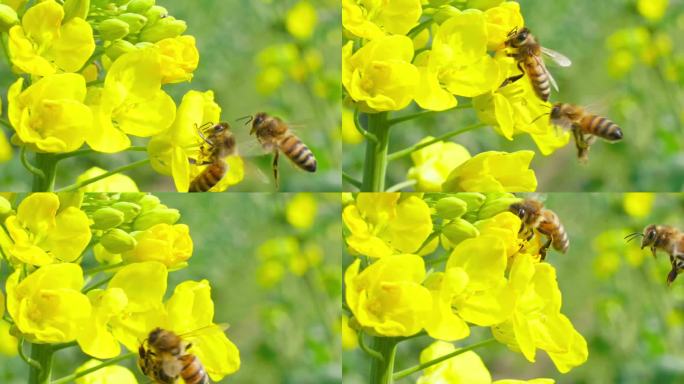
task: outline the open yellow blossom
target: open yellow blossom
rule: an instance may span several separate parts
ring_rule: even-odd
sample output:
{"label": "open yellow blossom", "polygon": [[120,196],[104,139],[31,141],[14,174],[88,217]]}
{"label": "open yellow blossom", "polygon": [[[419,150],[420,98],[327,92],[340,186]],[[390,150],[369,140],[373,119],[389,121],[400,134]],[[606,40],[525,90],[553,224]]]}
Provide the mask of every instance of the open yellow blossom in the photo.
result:
{"label": "open yellow blossom", "polygon": [[20,204],[17,210],[17,214],[8,217],[5,222],[5,226],[13,242],[8,251],[10,256],[23,263],[40,266],[56,262],[70,262],[79,258],[91,239],[90,222],[86,214],[77,207],[66,207],[59,211],[60,203],[56,194],[50,193],[34,193],[25,198]]}
{"label": "open yellow blossom", "polygon": [[411,62],[413,55],[413,44],[410,38],[403,36],[387,36],[370,41],[356,52],[352,54],[353,42],[349,42],[343,47],[342,82],[350,97],[359,104],[360,111],[371,112],[397,110],[403,109],[413,100],[419,80],[419,73],[417,69]]}
{"label": "open yellow blossom", "polygon": [[161,56],[161,80],[162,84],[190,81],[199,63],[199,53],[196,47],[195,37],[186,35],[160,40],[154,44],[159,48]]}
{"label": "open yellow blossom", "polygon": [[405,253],[416,252],[421,246],[432,231],[433,226],[430,214],[430,209],[425,201],[414,195],[405,196],[400,200],[401,195],[397,193],[360,193],[357,197],[355,204],[349,205],[343,210],[343,220],[350,233],[346,238],[347,245],[356,253],[376,258],[384,257],[397,253]]}
{"label": "open yellow blossom", "polygon": [[512,153],[489,151],[479,154],[465,162],[452,171],[442,186],[443,191],[501,192],[531,192],[536,190],[537,182],[534,171],[528,168],[534,155],[533,151],[518,151]]}
{"label": "open yellow blossom", "polygon": [[[90,184],[84,187],[80,188],[80,191],[87,192],[138,192],[139,190],[134,180],[128,176],[121,174],[116,174]],[[108,171],[98,167],[92,167],[77,177],[76,182],[81,182],[102,175]]]}
{"label": "open yellow blossom", "polygon": [[313,35],[317,22],[317,15],[316,10],[310,2],[306,0],[301,0],[294,5],[287,13],[285,21],[286,28],[289,33],[296,38],[302,40],[307,40]]}
{"label": "open yellow blossom", "polygon": [[193,248],[193,243],[189,231],[189,227],[184,224],[168,225],[170,224],[160,223],[134,235],[138,243],[133,250],[122,254],[123,260],[127,262],[157,261],[165,265],[171,269],[178,269],[187,266],[187,260],[192,256]]}
{"label": "open yellow blossom", "polygon": [[[424,192],[440,192],[444,183],[452,170],[472,157],[466,148],[457,143],[441,141],[430,145],[412,153],[411,158],[415,166],[409,169],[407,178],[416,180],[416,190]],[[433,137],[428,136],[419,142],[418,144],[433,140]]]}
{"label": "open yellow blossom", "polygon": [[555,270],[549,263],[535,263],[528,257],[516,257],[510,272],[510,286],[508,290],[515,292],[514,309],[511,318],[493,328],[493,334],[500,341],[516,351],[520,351],[528,361],[534,362],[537,348],[545,350],[549,355],[559,372],[564,373],[586,361],[588,356],[587,344],[582,335],[577,332],[568,318],[560,313],[561,303],[561,293],[557,284]]}
{"label": "open yellow blossom", "polygon": [[20,141],[36,151],[58,153],[75,151],[84,144],[84,137],[92,128],[92,116],[88,107],[84,104],[86,96],[86,84],[84,78],[77,74],[56,74],[41,78],[23,91],[24,78],[20,78],[8,89],[8,113],[10,121]]}
{"label": "open yellow blossom", "polygon": [[175,104],[172,98],[161,89],[162,71],[162,63],[161,54],[155,49],[138,49],[121,56],[109,68],[103,88],[91,87],[88,92],[88,104],[93,112],[93,129],[89,130],[85,138],[88,144],[97,151],[110,153],[122,151],[129,147],[131,142],[127,135],[143,137],[153,136],[165,131],[171,126],[176,114]]}
{"label": "open yellow blossom", "polygon": [[417,25],[422,12],[421,0],[387,0],[383,1],[373,0],[342,0],[342,23],[344,28],[351,33],[356,36],[367,39],[373,39],[381,37],[387,33],[391,34],[406,35],[413,27]]}
{"label": "open yellow blossom", "polygon": [[[417,380],[417,384],[446,383],[491,384],[492,380],[491,375],[480,357],[474,351],[468,351],[451,358],[443,362],[427,368],[423,372],[422,376]],[[420,362],[425,363],[456,351],[456,347],[452,344],[441,341],[436,341],[420,352]]]}
{"label": "open yellow blossom", "polygon": [[[115,365],[113,366],[107,366],[74,380],[76,384],[109,384],[113,383],[122,384],[139,384],[133,373],[128,369],[122,366]],[[99,365],[103,362],[92,359],[83,364],[76,369],[76,373]]]}
{"label": "open yellow blossom", "polygon": [[362,271],[359,271],[361,259],[357,259],[345,271],[346,301],[352,311],[357,322],[363,327],[376,334],[386,336],[410,336],[416,334],[423,328],[425,320],[429,315],[432,307],[432,301],[429,291],[420,284],[425,277],[425,268],[423,260],[420,256],[407,254],[389,256],[378,260]]}
{"label": "open yellow blossom", "polygon": [[47,76],[61,71],[68,72],[76,72],[80,70],[96,49],[91,25],[81,18],[75,17],[63,24],[64,14],[64,8],[53,0],[47,0],[38,3],[29,8],[22,18],[22,24],[11,28],[9,34],[9,47],[10,57],[14,66],[22,72],[37,76]]}
{"label": "open yellow blossom", "polygon": [[83,328],[77,339],[79,345],[83,352],[91,356],[104,359],[114,357],[120,354],[121,348],[119,342],[108,328],[109,321],[116,316],[120,315],[129,304],[127,294],[120,288],[110,288],[105,290],[96,289],[86,293],[91,304],[92,310],[90,319],[84,323]]}
{"label": "open yellow blossom", "polygon": [[511,31],[524,27],[524,21],[520,9],[519,3],[514,1],[506,1],[499,5],[485,10],[485,16],[487,24],[488,44],[488,49],[493,50],[500,49],[508,37]]}
{"label": "open yellow blossom", "polygon": [[63,263],[43,266],[19,282],[22,269],[17,269],[8,279],[6,284],[7,298],[7,308],[17,328],[28,341],[39,343],[63,343],[75,340],[90,315],[91,307],[87,297],[81,291],[84,282],[82,269],[77,264]]}

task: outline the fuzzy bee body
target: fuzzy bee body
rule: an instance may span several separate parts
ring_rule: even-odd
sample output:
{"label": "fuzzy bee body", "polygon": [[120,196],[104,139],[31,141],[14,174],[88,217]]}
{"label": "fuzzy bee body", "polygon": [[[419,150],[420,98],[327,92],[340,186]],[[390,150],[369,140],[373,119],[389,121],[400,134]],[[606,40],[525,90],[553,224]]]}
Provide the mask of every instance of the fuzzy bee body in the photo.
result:
{"label": "fuzzy bee body", "polygon": [[510,211],[518,216],[521,220],[521,225],[520,232],[526,234],[530,239],[534,234],[534,229],[547,237],[547,241],[540,250],[541,261],[545,259],[547,250],[551,245],[556,250],[562,253],[566,253],[570,245],[569,238],[565,229],[555,212],[545,208],[542,202],[529,198],[520,202],[512,204],[509,208]]}
{"label": "fuzzy bee body", "polygon": [[207,192],[212,188],[224,177],[228,170],[228,165],[225,160],[226,157],[236,152],[236,144],[235,139],[230,130],[230,126],[226,123],[220,123],[211,127],[206,138],[201,131],[199,133],[204,142],[200,148],[200,155],[205,161],[198,165],[208,165],[205,169],[191,181],[189,188],[189,192]]}
{"label": "fuzzy bee body", "polygon": [[609,142],[615,142],[620,141],[623,137],[623,133],[620,127],[615,123],[607,118],[590,113],[583,108],[579,106],[567,103],[557,103],[552,106],[550,114],[550,120],[552,124],[572,130],[574,136],[578,154],[578,159],[583,162],[587,161],[589,149],[597,137]]}
{"label": "fuzzy bee body", "polygon": [[155,328],[149,335],[145,342],[139,346],[138,365],[144,374],[158,384],[176,384],[181,377],[186,384],[210,384],[207,373],[197,356],[187,352],[191,345],[183,341],[181,337],[170,331],[159,328]]}
{"label": "fuzzy bee body", "polygon": [[641,248],[649,247],[655,259],[657,250],[665,251],[668,255],[672,268],[667,277],[667,281],[668,285],[672,283],[681,272],[684,271],[684,233],[675,227],[664,225],[656,225],[652,224],[644,228],[642,233],[634,233],[627,236],[630,240],[640,236],[642,237]]}

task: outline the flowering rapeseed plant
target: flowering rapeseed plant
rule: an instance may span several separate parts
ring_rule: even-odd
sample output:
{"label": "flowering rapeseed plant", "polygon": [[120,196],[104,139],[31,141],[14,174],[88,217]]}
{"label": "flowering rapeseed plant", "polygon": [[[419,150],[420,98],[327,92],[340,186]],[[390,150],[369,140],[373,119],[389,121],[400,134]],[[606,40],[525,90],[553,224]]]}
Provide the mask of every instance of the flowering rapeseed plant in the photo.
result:
{"label": "flowering rapeseed plant", "polygon": [[[354,123],[365,139],[367,148],[362,181],[346,174],[345,180],[362,191],[398,190],[412,186],[418,191],[509,191],[524,192],[535,191],[537,184],[534,171],[528,168],[533,152],[523,151],[510,154],[492,151],[474,154],[472,160],[465,162],[463,151],[470,156],[466,148],[453,146],[445,139],[488,125],[509,141],[522,132],[531,135],[543,155],[548,155],[568,144],[570,134],[551,125],[548,117],[550,105],[537,97],[527,79],[509,84],[504,81],[521,73],[505,44],[511,31],[525,26],[519,3],[512,1],[459,2],[402,0],[377,1],[343,0],[342,5],[342,20],[345,40],[342,47],[342,81],[345,92],[345,102],[355,109]],[[450,132],[437,138],[427,136],[411,147],[388,154],[392,126],[415,118],[468,107],[475,110],[480,123]],[[411,155],[414,165],[408,172],[408,180],[388,188],[384,186],[389,162]],[[516,164],[498,173],[499,166],[510,159]],[[394,112],[410,109],[419,111],[394,116]]]}
{"label": "flowering rapeseed plant", "polygon": [[[360,346],[372,356],[371,383],[384,383],[423,370],[423,375],[418,382],[493,382],[483,362],[471,350],[497,341],[520,353],[530,362],[534,362],[537,349],[545,350],[560,373],[564,373],[584,363],[588,356],[587,342],[561,310],[561,296],[553,265],[540,261],[540,236],[527,237],[521,230],[521,220],[508,209],[519,198],[504,192],[486,194],[471,192],[451,194],[389,194],[359,193],[344,207],[345,238],[353,260],[346,266],[344,303],[349,319],[345,323],[358,334]],[[421,353],[420,365],[397,372],[393,371],[394,354],[399,343],[407,338],[427,336],[437,341]],[[473,327],[490,328],[494,338],[459,349],[450,343],[468,338]],[[412,230],[393,237],[392,226],[402,226],[402,220],[413,223]],[[363,340],[369,335],[373,338],[373,345],[365,345]]]}
{"label": "flowering rapeseed plant", "polygon": [[[52,356],[57,349],[78,345],[83,353],[96,359],[113,359],[101,362],[93,360],[78,368],[62,382],[75,380],[83,383],[113,382],[136,382],[131,372],[121,367],[106,367],[113,363],[135,357],[141,342],[157,326],[181,335],[194,345],[189,351],[200,359],[211,379],[217,381],[239,369],[240,361],[238,348],[228,339],[221,326],[214,323],[214,304],[211,298],[211,286],[208,280],[180,282],[169,299],[165,300],[169,273],[186,266],[193,253],[193,244],[188,225],[176,223],[180,218],[179,212],[160,203],[157,197],[137,192],[88,194],[78,193],[38,193],[27,196],[14,208],[4,198],[3,221],[0,227],[0,263],[8,266],[11,272],[4,283],[7,307],[6,319],[11,323],[11,332],[18,340],[7,334],[4,320],[0,329],[0,343],[4,352],[7,343],[12,343],[30,365],[29,383],[50,383]],[[31,343],[31,357],[25,357],[23,342]],[[120,353],[123,345],[129,353]],[[5,309],[0,305],[0,315]]]}

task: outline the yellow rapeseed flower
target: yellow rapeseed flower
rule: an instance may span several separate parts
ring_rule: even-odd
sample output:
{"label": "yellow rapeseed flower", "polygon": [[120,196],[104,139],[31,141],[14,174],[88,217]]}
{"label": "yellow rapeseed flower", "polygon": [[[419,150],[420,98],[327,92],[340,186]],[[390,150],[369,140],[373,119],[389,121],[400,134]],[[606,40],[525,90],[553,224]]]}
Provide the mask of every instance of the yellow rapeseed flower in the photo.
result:
{"label": "yellow rapeseed flower", "polygon": [[192,256],[193,248],[193,242],[190,236],[189,227],[184,224],[168,225],[170,224],[160,223],[149,228],[144,231],[135,233],[134,236],[137,240],[137,244],[133,250],[123,253],[122,257],[125,262],[157,261],[163,264],[170,269],[179,269],[187,266],[187,260]]}
{"label": "yellow rapeseed flower", "polygon": [[196,47],[196,42],[194,36],[185,35],[172,38],[163,39],[154,44],[158,47],[161,55],[161,83],[163,84],[190,81],[199,63],[199,53]]}
{"label": "yellow rapeseed flower", "polygon": [[310,229],[314,223],[317,211],[317,205],[316,200],[310,193],[298,193],[286,204],[286,218],[289,223],[296,228],[304,230]]}
{"label": "yellow rapeseed flower", "polygon": [[420,284],[424,280],[426,273],[424,263],[420,256],[407,254],[402,254],[381,258],[363,270],[359,272],[361,259],[356,259],[345,271],[346,301],[352,311],[357,322],[371,333],[386,336],[410,336],[416,334],[423,328],[426,317],[430,315],[432,304],[430,292]]}
{"label": "yellow rapeseed flower", "polygon": [[419,71],[411,62],[413,55],[413,44],[410,38],[403,36],[387,36],[370,41],[356,52],[352,53],[353,45],[352,41],[343,46],[342,71],[342,82],[350,97],[357,102],[360,110],[364,112],[377,112],[403,109],[413,100],[419,83]]}
{"label": "yellow rapeseed flower", "polygon": [[10,256],[20,262],[40,266],[56,262],[71,262],[77,260],[91,240],[90,222],[86,214],[77,207],[64,207],[60,210],[60,201],[55,193],[34,193],[24,199],[17,209],[17,214],[8,217],[5,222],[5,226],[13,242],[8,251]]}
{"label": "yellow rapeseed flower", "polygon": [[432,231],[433,226],[430,214],[430,209],[425,201],[414,195],[408,195],[400,200],[401,195],[397,193],[359,193],[354,204],[346,206],[343,212],[343,221],[350,233],[345,239],[348,246],[356,253],[376,258],[384,257],[397,253],[405,253],[416,252],[424,242]]}
{"label": "yellow rapeseed flower", "polygon": [[316,10],[310,2],[305,0],[301,0],[294,5],[287,13],[285,21],[285,25],[288,32],[297,39],[303,40],[307,40],[313,35],[317,22],[317,15]]}
{"label": "yellow rapeseed flower", "polygon": [[110,67],[105,80],[104,87],[91,87],[88,91],[88,104],[94,113],[93,129],[87,131],[85,138],[88,144],[97,151],[110,153],[122,151],[129,147],[131,143],[128,135],[143,137],[153,136],[165,131],[170,127],[175,117],[176,109],[173,99],[161,89],[162,82],[162,58],[158,50],[150,48],[137,50],[120,56]]}
{"label": "yellow rapeseed flower", "polygon": [[62,263],[43,266],[20,281],[21,269],[18,269],[8,277],[6,285],[7,297],[7,309],[13,320],[15,325],[25,338],[31,342],[40,343],[62,343],[74,341],[80,333],[90,315],[91,307],[87,297],[81,293],[84,281],[82,269],[78,265],[70,263]]}
{"label": "yellow rapeseed flower", "polygon": [[[138,192],[139,190],[135,181],[127,175],[121,174],[116,174],[88,185],[79,189],[80,191],[87,192]],[[98,167],[92,167],[77,177],[76,182],[81,182],[102,175],[108,171]]]}
{"label": "yellow rapeseed flower", "polygon": [[[422,375],[417,381],[417,384],[448,383],[491,384],[492,380],[491,375],[480,357],[474,351],[468,351],[451,358],[441,363],[434,365],[423,370]],[[453,344],[440,341],[435,341],[420,352],[420,363],[425,363],[433,360],[453,352],[457,350]]]}
{"label": "yellow rapeseed flower", "polygon": [[[92,310],[90,318],[85,323],[77,339],[79,345],[83,352],[91,356],[104,359],[114,357],[120,354],[121,347],[118,341],[108,326],[111,320],[115,317],[121,315],[129,304],[129,301],[124,290],[120,288],[110,288],[105,290],[99,289],[92,290],[87,293],[88,298],[91,304]],[[156,277],[152,274],[150,278]]]}
{"label": "yellow rapeseed flower", "polygon": [[15,10],[16,11],[17,11],[22,7],[23,7],[27,0],[3,0],[3,4],[5,4],[9,6]]}
{"label": "yellow rapeseed flower", "polygon": [[64,9],[55,0],[47,0],[38,3],[29,8],[23,16],[21,25],[16,25],[9,30],[9,51],[11,60],[15,67],[22,72],[37,76],[47,76],[61,71],[68,72],[78,72],[94,52],[95,46],[92,29],[89,23],[80,18],[75,17],[62,24],[64,17]]}
{"label": "yellow rapeseed flower", "polygon": [[655,200],[655,194],[651,193],[640,193],[636,192],[634,193],[625,193],[623,199],[623,207],[626,213],[632,217],[642,219],[648,216],[652,210]]}
{"label": "yellow rapeseed flower", "polygon": [[488,46],[488,50],[496,50],[501,48],[507,39],[510,32],[517,28],[518,29],[524,27],[524,22],[519,3],[514,1],[506,1],[499,5],[485,10],[485,16],[487,24]]}
{"label": "yellow rapeseed flower", "polygon": [[345,350],[352,350],[358,347],[358,336],[355,330],[349,326],[349,320],[348,316],[344,315],[343,314],[341,322],[341,326],[342,348]]}
{"label": "yellow rapeseed flower", "polygon": [[92,116],[88,107],[84,104],[86,97],[86,84],[84,78],[77,74],[55,74],[40,79],[27,88],[23,89],[24,79],[20,78],[8,89],[8,113],[10,121],[20,141],[36,151],[58,153],[75,151],[83,145],[85,136],[92,130]]}
{"label": "yellow rapeseed flower", "polygon": [[661,19],[665,14],[667,10],[669,4],[669,0],[637,0],[637,10],[642,16],[648,20],[653,21],[657,21]]}
{"label": "yellow rapeseed flower", "polygon": [[385,33],[403,35],[407,34],[413,27],[417,25],[422,13],[422,9],[421,0],[342,0],[342,23],[344,28],[353,35],[366,39],[373,39],[383,37]]}
{"label": "yellow rapeseed flower", "polygon": [[[10,323],[0,319],[0,354],[7,356],[14,356],[18,354],[18,342],[17,338],[10,333],[11,327]],[[4,296],[3,299],[3,304],[4,302]]]}
{"label": "yellow rapeseed flower", "polygon": [[[430,145],[412,153],[411,156],[414,166],[408,170],[407,178],[416,180],[415,190],[423,192],[441,192],[443,183],[445,182],[451,171],[472,157],[466,148],[457,143],[441,141]],[[418,143],[418,144],[435,139],[429,135]]]}
{"label": "yellow rapeseed flower", "polygon": [[357,129],[355,125],[354,118],[354,113],[351,109],[343,107],[342,112],[342,123],[341,132],[342,140],[344,144],[349,144],[354,145],[363,142],[364,138]]}
{"label": "yellow rapeseed flower", "polygon": [[442,190],[456,192],[461,191],[470,192],[532,192],[536,190],[537,180],[534,171],[528,167],[534,155],[533,151],[518,151],[512,153],[489,151],[480,153],[463,163],[452,171],[442,186]]}
{"label": "yellow rapeseed flower", "polygon": [[[110,384],[114,383],[121,384],[139,384],[134,374],[130,370],[122,366],[114,365],[104,367],[75,380],[75,384]],[[103,362],[93,359],[91,359],[77,368],[75,372],[77,373],[81,371],[95,367],[101,364]]]}

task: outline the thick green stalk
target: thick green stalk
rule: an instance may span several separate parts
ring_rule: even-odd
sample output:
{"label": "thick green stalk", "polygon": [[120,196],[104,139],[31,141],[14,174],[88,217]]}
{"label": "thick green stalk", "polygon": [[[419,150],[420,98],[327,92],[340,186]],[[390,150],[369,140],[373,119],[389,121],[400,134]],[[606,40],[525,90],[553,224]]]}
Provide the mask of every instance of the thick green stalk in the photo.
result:
{"label": "thick green stalk", "polygon": [[40,153],[36,153],[35,158],[35,167],[43,171],[44,177],[34,174],[32,188],[32,192],[50,192],[54,190],[54,188],[56,173],[57,160],[54,154]]}
{"label": "thick green stalk", "polygon": [[30,366],[28,384],[50,384],[52,367],[52,362],[54,351],[51,345],[47,344],[31,344],[31,359],[39,363],[41,368]]}
{"label": "thick green stalk", "polygon": [[364,173],[361,191],[366,192],[384,192],[387,162],[387,158],[389,139],[389,126],[386,112],[368,115],[368,127],[367,131],[375,137],[378,141],[367,140],[366,154],[364,166]]}
{"label": "thick green stalk", "polygon": [[393,384],[393,371],[397,346],[399,339],[386,337],[373,337],[373,350],[376,351],[382,355],[383,359],[371,359],[370,384]]}

